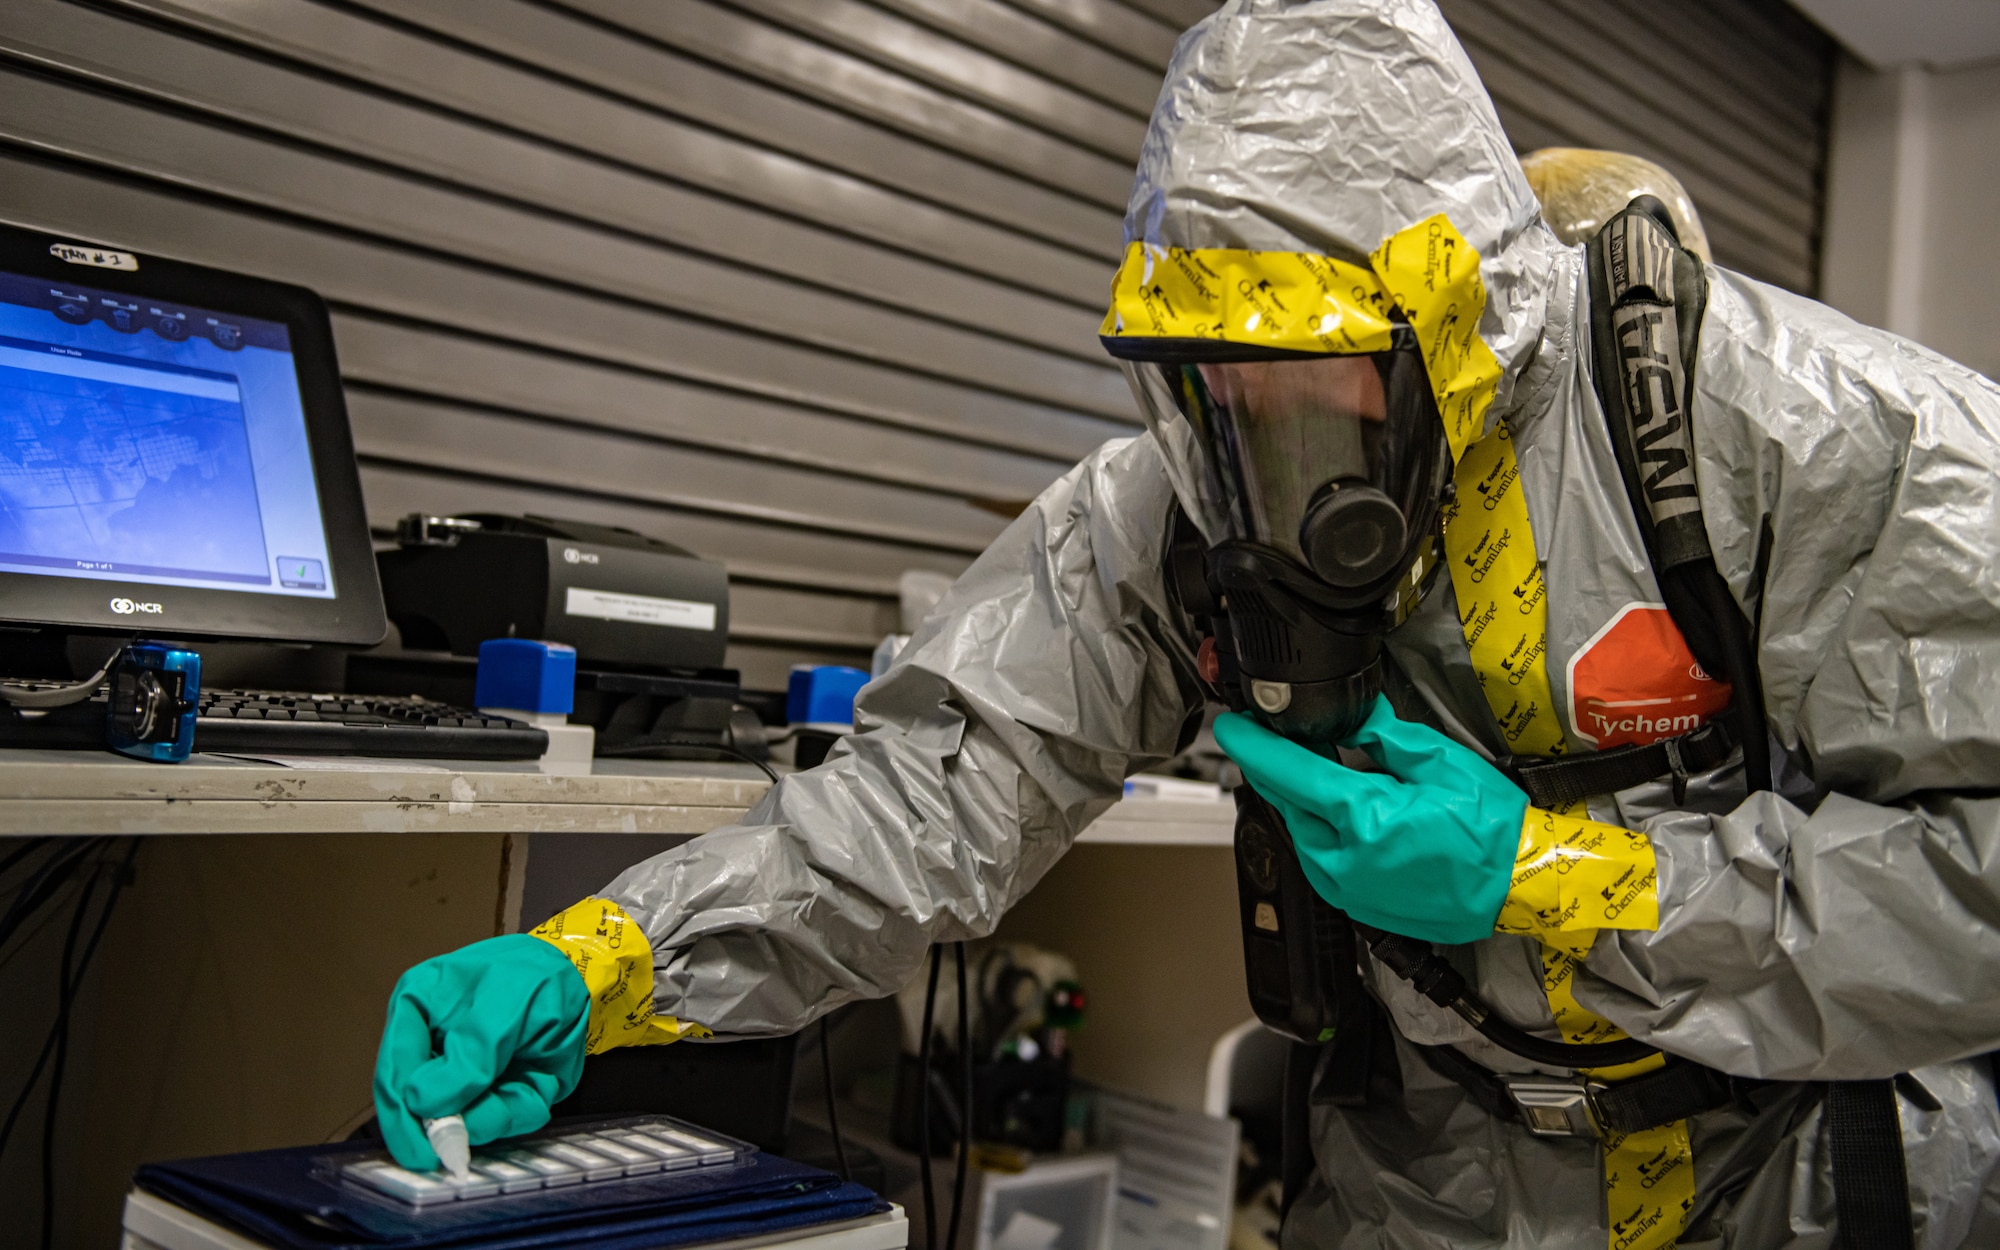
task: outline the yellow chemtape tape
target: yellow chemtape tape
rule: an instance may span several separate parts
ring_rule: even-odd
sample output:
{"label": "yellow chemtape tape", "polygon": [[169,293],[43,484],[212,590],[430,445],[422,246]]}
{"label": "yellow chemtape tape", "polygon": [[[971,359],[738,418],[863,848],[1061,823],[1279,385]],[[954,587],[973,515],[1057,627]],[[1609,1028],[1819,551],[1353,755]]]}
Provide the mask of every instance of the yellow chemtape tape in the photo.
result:
{"label": "yellow chemtape tape", "polygon": [[704,1026],[653,1012],[653,954],[643,931],[617,903],[595,897],[584,899],[532,930],[532,935],[553,944],[577,969],[591,995],[586,1052],[593,1055],[616,1047],[670,1043],[684,1038],[713,1036]]}
{"label": "yellow chemtape tape", "polygon": [[1393,327],[1387,294],[1373,271],[1338,259],[1307,253],[1214,248],[1186,249],[1133,242],[1113,278],[1111,305],[1099,333],[1105,337],[1212,339],[1289,350],[1359,355],[1391,348]]}
{"label": "yellow chemtape tape", "polygon": [[[1603,1144],[1604,1186],[1608,1227],[1608,1250],[1669,1250],[1675,1243],[1694,1204],[1694,1170],[1688,1125],[1685,1120],[1631,1133],[1608,1135]],[[1571,1043],[1595,1043],[1626,1038],[1622,1030],[1579,1005],[1573,994],[1573,978],[1595,936],[1595,930],[1557,934],[1543,946],[1544,987],[1560,1034]],[[1641,1062],[1585,1071],[1587,1078],[1616,1082],[1662,1067],[1664,1058],[1656,1055]]]}
{"label": "yellow chemtape tape", "polygon": [[1547,673],[1546,587],[1533,538],[1509,429],[1503,423],[1465,450],[1455,469],[1455,498],[1444,510],[1444,548],[1475,673],[1511,751],[1514,755],[1544,757],[1564,754],[1567,748]]}
{"label": "yellow chemtape tape", "polygon": [[1683,1120],[1656,1128],[1608,1137],[1604,1144],[1605,1191],[1609,1229],[1608,1250],[1667,1250],[1676,1243],[1695,1202],[1694,1169],[1687,1122]]}
{"label": "yellow chemtape tape", "polygon": [[1099,331],[1105,337],[1208,339],[1305,352],[1358,354],[1389,350],[1397,320],[1406,321],[1416,335],[1454,458],[1479,435],[1502,374],[1497,359],[1476,331],[1486,301],[1477,252],[1444,215],[1438,214],[1390,236],[1370,258],[1370,268],[1316,254],[1217,248],[1192,249],[1131,243],[1114,277],[1110,307]]}
{"label": "yellow chemtape tape", "polygon": [[[1547,587],[1536,551],[1510,432],[1503,422],[1465,448],[1455,471],[1456,499],[1445,511],[1444,547],[1475,672],[1512,754],[1542,757],[1561,755],[1567,750],[1547,671]],[[1651,843],[1643,834],[1591,821],[1580,801],[1555,810],[1528,809],[1512,886],[1496,929],[1534,934],[1542,943],[1544,986],[1558,1030],[1571,1043],[1612,1041],[1627,1035],[1576,1002],[1573,979],[1601,927],[1657,928],[1657,875]],[[1608,1250],[1667,1250],[1681,1233],[1694,1198],[1692,1153],[1686,1121],[1606,1139],[1603,1154]],[[1664,1061],[1658,1056],[1640,1063],[1585,1073],[1594,1079],[1617,1080],[1651,1070]]]}
{"label": "yellow chemtape tape", "polygon": [[1531,807],[1527,809],[1509,891],[1496,924],[1496,931],[1541,936],[1563,931],[1580,932],[1608,928],[1650,930],[1658,928],[1657,871],[1652,843],[1644,834],[1568,812]]}
{"label": "yellow chemtape tape", "polygon": [[1480,256],[1442,213],[1392,235],[1371,256],[1371,264],[1418,337],[1452,455],[1458,460],[1481,434],[1502,373],[1497,357],[1477,332],[1487,299],[1479,272]]}

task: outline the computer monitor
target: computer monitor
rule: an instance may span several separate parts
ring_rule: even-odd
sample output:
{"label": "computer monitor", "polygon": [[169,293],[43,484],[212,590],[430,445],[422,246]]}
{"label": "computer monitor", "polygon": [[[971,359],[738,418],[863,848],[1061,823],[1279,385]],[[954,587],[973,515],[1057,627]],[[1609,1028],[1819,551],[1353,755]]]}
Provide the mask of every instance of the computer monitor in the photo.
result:
{"label": "computer monitor", "polygon": [[367,645],[381,640],[386,626],[326,309],[310,290],[22,229],[0,226],[0,621],[177,638],[244,638]]}

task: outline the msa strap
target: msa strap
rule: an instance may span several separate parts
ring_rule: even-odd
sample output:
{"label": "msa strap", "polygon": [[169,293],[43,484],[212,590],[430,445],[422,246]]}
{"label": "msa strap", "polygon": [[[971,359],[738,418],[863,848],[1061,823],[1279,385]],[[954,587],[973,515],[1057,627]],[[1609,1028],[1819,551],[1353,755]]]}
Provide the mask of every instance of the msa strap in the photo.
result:
{"label": "msa strap", "polygon": [[1701,511],[1689,401],[1693,391],[1707,281],[1700,260],[1680,247],[1664,204],[1642,195],[1607,222],[1585,247],[1590,291],[1594,385],[1640,532],[1669,614],[1703,668],[1730,681],[1747,786],[1752,791],[1771,789],[1768,733],[1752,630],[1716,566]]}
{"label": "msa strap", "polygon": [[1612,427],[1622,469],[1656,570],[1663,571],[1694,563],[1713,563],[1694,472],[1694,449],[1686,402],[1694,372],[1699,326],[1706,302],[1706,282],[1698,263],[1686,258],[1671,235],[1642,210],[1629,208],[1608,222],[1591,244],[1593,289],[1601,267],[1610,302],[1605,308],[1611,333],[1595,341],[1602,373],[1597,387],[1621,400]]}

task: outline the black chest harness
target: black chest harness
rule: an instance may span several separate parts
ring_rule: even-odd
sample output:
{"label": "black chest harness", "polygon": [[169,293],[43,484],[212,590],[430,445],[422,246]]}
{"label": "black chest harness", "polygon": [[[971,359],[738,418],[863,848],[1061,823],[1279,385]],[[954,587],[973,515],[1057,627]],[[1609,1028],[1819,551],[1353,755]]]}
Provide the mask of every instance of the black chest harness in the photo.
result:
{"label": "black chest harness", "polygon": [[[1771,789],[1769,744],[1752,622],[1746,619],[1716,566],[1701,511],[1688,410],[1708,289],[1701,262],[1680,247],[1664,205],[1643,196],[1609,220],[1587,246],[1594,383],[1633,510],[1665,604],[1698,663],[1731,683],[1732,703],[1725,715],[1687,734],[1652,744],[1549,759],[1505,758],[1497,763],[1539,807],[1549,808],[1667,778],[1679,803],[1690,777],[1722,766],[1739,749],[1748,790]],[[1573,1045],[1528,1035],[1496,1017],[1452,964],[1429,944],[1372,929],[1331,908],[1309,887],[1279,814],[1246,785],[1238,788],[1237,863],[1248,989],[1260,1020],[1296,1042],[1286,1078],[1285,1199],[1288,1206],[1311,1165],[1306,1123],[1307,1091],[1324,1046],[1333,1048],[1312,1095],[1339,1105],[1362,1106],[1389,1051],[1388,1021],[1361,980],[1360,947],[1439,1006],[1453,1010],[1491,1041],[1540,1065],[1581,1069],[1626,1064],[1661,1053],[1639,1040]],[[1748,1105],[1765,1082],[1743,1079],[1673,1057],[1653,1072],[1613,1083],[1495,1073],[1451,1047],[1416,1047],[1435,1070],[1459,1083],[1489,1112],[1543,1136],[1598,1137],[1656,1127],[1731,1104]],[[1909,1200],[1894,1081],[1829,1082],[1823,1086],[1841,1246],[1901,1250],[1913,1244]],[[1169,579],[1214,643],[1218,695],[1237,690],[1226,618],[1204,576],[1200,538],[1180,516],[1170,546]],[[1754,577],[1762,585],[1772,537],[1766,521]]]}

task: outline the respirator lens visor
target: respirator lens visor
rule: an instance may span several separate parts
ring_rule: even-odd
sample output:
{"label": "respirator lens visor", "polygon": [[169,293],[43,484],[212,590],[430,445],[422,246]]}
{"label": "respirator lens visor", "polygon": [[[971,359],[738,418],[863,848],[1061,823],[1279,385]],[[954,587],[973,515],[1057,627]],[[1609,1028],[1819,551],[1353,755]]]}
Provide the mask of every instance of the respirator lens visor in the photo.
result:
{"label": "respirator lens visor", "polygon": [[1287,355],[1279,359],[1126,362],[1150,424],[1182,419],[1191,426],[1202,462],[1198,476],[1218,504],[1227,533],[1211,537],[1255,541],[1301,563],[1332,588],[1376,594],[1407,570],[1434,525],[1448,462],[1441,425],[1420,359],[1413,350],[1394,350],[1366,355]]}

